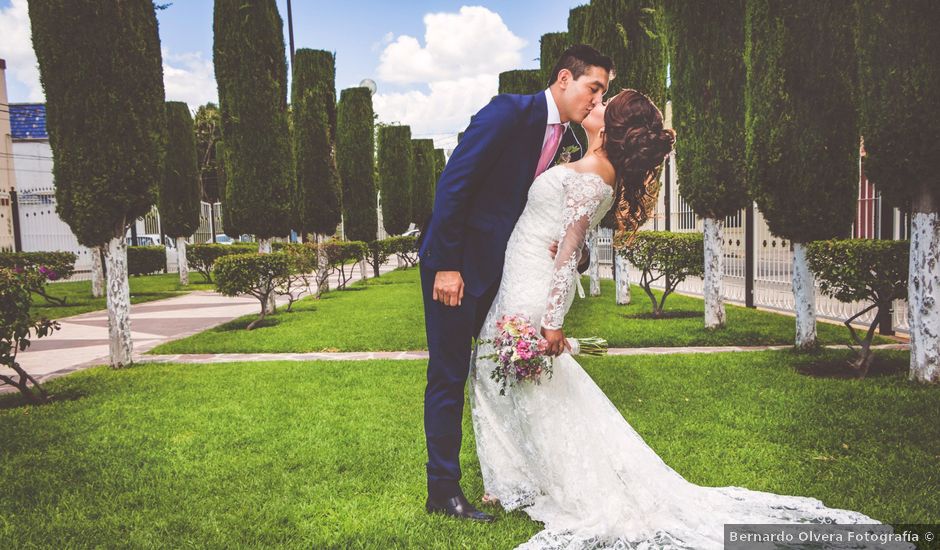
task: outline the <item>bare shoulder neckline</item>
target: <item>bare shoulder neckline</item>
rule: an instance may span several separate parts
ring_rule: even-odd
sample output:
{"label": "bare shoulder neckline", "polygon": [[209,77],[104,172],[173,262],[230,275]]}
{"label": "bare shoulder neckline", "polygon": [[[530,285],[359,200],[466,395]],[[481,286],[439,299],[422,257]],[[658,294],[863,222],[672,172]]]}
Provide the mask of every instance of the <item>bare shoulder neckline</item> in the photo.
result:
{"label": "bare shoulder neckline", "polygon": [[594,172],[581,172],[570,167],[564,164],[557,165],[575,174],[587,176],[593,176],[598,179],[608,188],[613,192],[613,185],[607,182],[603,177],[598,174]]}

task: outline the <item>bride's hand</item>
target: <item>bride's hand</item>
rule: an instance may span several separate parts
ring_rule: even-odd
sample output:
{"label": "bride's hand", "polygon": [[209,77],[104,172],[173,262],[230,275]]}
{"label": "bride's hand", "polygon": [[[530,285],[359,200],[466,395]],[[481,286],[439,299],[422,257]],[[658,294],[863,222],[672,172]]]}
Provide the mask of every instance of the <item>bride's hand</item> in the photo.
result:
{"label": "bride's hand", "polygon": [[563,329],[548,329],[543,327],[541,330],[542,337],[547,341],[548,345],[546,352],[548,356],[557,356],[566,351],[571,351],[571,347],[566,338],[565,337]]}
{"label": "bride's hand", "polygon": [[557,254],[559,245],[558,241],[552,241],[552,242],[549,247],[549,252],[552,259],[554,260]]}

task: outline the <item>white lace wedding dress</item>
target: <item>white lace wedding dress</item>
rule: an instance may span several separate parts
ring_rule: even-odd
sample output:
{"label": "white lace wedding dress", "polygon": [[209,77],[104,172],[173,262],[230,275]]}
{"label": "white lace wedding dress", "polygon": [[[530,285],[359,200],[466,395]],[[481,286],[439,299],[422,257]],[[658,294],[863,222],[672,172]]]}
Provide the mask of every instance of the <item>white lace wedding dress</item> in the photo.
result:
{"label": "white lace wedding dress", "polygon": [[[488,360],[475,360],[470,377],[472,416],[485,491],[499,500],[506,510],[521,508],[533,519],[544,523],[544,530],[519,548],[633,548],[699,549],[722,548],[724,524],[803,522],[834,523],[879,523],[861,513],[827,508],[817,499],[777,495],[734,487],[715,488],[693,485],[673,470],[649,447],[570,354],[555,358],[553,377],[538,384],[517,384],[500,396],[498,384],[489,377],[494,365]],[[490,339],[496,331],[495,320],[505,314],[526,314],[535,326],[559,328],[572,301],[576,268],[585,234],[598,223],[613,202],[612,189],[597,175],[579,173],[565,166],[556,166],[538,177],[529,191],[527,204],[509,240],[501,284],[479,338]],[[554,239],[561,243],[554,261],[547,250]],[[480,356],[492,353],[492,347],[484,343],[477,351]]]}

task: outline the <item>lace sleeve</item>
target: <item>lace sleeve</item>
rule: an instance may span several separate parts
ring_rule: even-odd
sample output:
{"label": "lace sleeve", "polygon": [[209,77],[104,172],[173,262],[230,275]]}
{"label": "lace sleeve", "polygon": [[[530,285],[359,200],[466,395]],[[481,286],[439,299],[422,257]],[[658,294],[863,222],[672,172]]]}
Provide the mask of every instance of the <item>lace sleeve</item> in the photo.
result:
{"label": "lace sleeve", "polygon": [[551,288],[549,292],[547,305],[541,321],[541,326],[548,329],[560,329],[563,325],[567,304],[567,298],[572,286],[572,282],[577,275],[577,268],[585,238],[592,224],[592,219],[604,198],[603,189],[609,187],[602,182],[597,182],[580,177],[576,177],[565,183],[565,203],[563,211],[563,224],[558,242],[558,251],[555,257]]}

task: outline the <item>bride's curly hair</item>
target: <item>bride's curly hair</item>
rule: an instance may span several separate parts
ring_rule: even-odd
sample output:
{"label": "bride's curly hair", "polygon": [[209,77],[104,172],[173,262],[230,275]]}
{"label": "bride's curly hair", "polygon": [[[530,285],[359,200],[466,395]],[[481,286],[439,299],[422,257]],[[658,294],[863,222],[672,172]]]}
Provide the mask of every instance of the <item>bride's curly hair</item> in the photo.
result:
{"label": "bride's curly hair", "polygon": [[618,228],[621,232],[631,232],[627,240],[631,241],[639,227],[647,221],[657,199],[659,189],[658,178],[660,169],[667,155],[672,151],[676,138],[675,131],[663,127],[663,115],[653,102],[645,95],[633,89],[625,89],[607,102],[604,116],[605,122],[603,147],[608,159],[615,168],[615,216]]}

